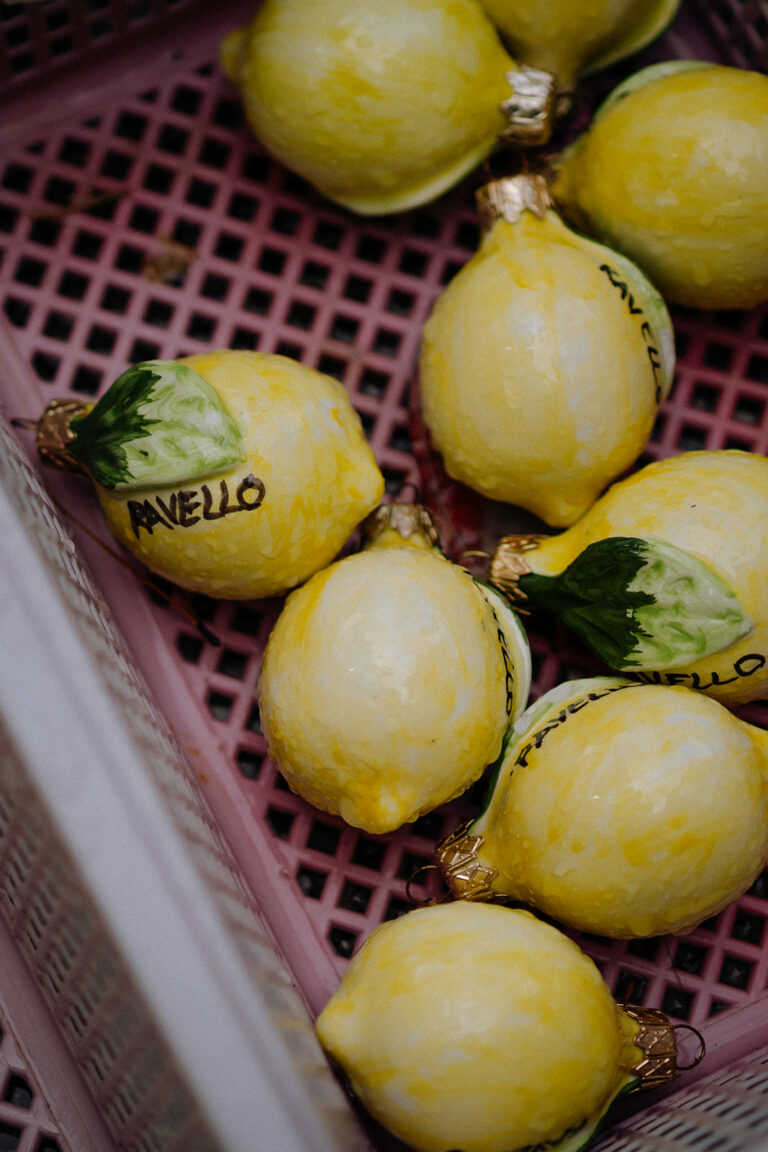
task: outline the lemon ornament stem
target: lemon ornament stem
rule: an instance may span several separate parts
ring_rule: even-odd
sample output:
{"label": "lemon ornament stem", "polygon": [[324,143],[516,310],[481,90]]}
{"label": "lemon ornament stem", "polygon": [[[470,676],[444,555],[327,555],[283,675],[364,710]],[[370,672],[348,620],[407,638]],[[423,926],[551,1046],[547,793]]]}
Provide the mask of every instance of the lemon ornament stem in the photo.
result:
{"label": "lemon ornament stem", "polygon": [[126,370],[94,406],[72,402],[50,404],[38,425],[38,447],[44,461],[81,469],[90,476],[111,534],[151,571],[187,589],[220,598],[249,599],[282,594],[334,559],[360,522],[380,501],[385,483],[347,393],[337,381],[285,357],[263,353],[220,350],[175,361],[147,361]]}
{"label": "lemon ornament stem", "polygon": [[520,176],[492,182],[478,193],[486,229],[479,249],[438,298],[425,326],[419,365],[419,383],[425,424],[449,475],[483,495],[527,509],[552,527],[572,524],[613,480],[634,462],[646,445],[658,408],[670,390],[675,362],[671,321],[664,303],[642,273],[624,257],[569,230],[555,212],[543,177]]}
{"label": "lemon ornament stem", "polygon": [[506,745],[485,811],[438,846],[437,855],[454,895],[477,900],[517,899],[578,930],[621,939],[687,932],[725,908],[748,889],[768,859],[768,733],[741,720],[715,700],[685,688],[641,684],[618,677],[600,677],[565,683],[540,697],[518,721]]}
{"label": "lemon ornament stem", "polygon": [[679,6],[678,0],[587,0],[577,5],[561,0],[481,0],[482,6],[500,32],[503,40],[516,58],[531,66],[555,74],[559,91],[570,92],[580,78],[616,62],[648,45],[671,23]]}
{"label": "lemon ornament stem", "polygon": [[625,1092],[666,1082],[676,1074],[677,1046],[673,1029],[661,1012],[615,1003],[595,964],[564,934],[525,911],[459,901],[411,911],[373,931],[347,968],[338,989],[317,1019],[318,1040],[345,1075],[358,1098],[378,1121],[417,1152],[512,1152],[544,1147],[549,1152],[577,1152],[589,1145],[614,1101]]}
{"label": "lemon ornament stem", "polygon": [[570,223],[625,254],[642,268],[668,302],[704,309],[745,309],[768,299],[768,77],[760,73],[697,61],[670,61],[641,70],[612,91],[586,130],[557,159],[552,193]]}
{"label": "lemon ornament stem", "polygon": [[334,201],[361,215],[399,212],[435,199],[481,163],[503,137],[538,140],[549,135],[555,94],[547,79],[529,75],[507,52],[477,0],[389,0],[384,6],[376,0],[263,0],[249,24],[229,34],[221,48],[222,68],[240,93],[249,125],[268,151]]}
{"label": "lemon ornament stem", "polygon": [[691,451],[649,464],[610,487],[579,521],[557,536],[510,536],[500,541],[490,565],[490,581],[520,607],[557,614],[608,666],[638,679],[693,688],[732,706],[768,696],[768,581],[764,562],[768,545],[768,459],[758,454],[737,450]]}
{"label": "lemon ornament stem", "polygon": [[431,525],[418,507],[386,505],[373,514],[364,550],[335,562],[290,595],[272,631],[264,655],[258,690],[261,721],[270,755],[292,789],[320,809],[340,815],[350,824],[376,834],[391,831],[466,790],[498,755],[505,730],[527,702],[531,674],[530,651],[518,618],[497,592],[483,586],[437,551]]}

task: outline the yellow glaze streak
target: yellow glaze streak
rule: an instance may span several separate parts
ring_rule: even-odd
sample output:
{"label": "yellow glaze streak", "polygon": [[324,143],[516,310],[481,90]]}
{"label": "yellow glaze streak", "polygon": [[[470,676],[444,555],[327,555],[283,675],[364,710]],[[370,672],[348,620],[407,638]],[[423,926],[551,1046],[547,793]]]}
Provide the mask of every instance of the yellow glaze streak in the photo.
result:
{"label": "yellow glaze streak", "polygon": [[[131,524],[130,501],[178,506],[179,488],[141,489],[125,493],[96,489],[111,532],[140,560],[154,572],[186,588],[223,598],[254,598],[279,594],[303,581],[334,558],[364,516],[377,505],[383,492],[383,479],[346,392],[337,381],[284,357],[253,352],[218,351],[185,359],[212,386],[243,433],[243,461],[232,469],[182,486],[190,492],[188,526],[156,524],[151,531],[139,526],[138,537]],[[203,519],[203,483],[212,494],[212,513],[219,511],[222,480],[233,505],[239,482],[251,473],[265,485],[261,506],[212,519]]]}
{"label": "yellow glaze streak", "polygon": [[570,221],[637,261],[668,301],[703,308],[750,308],[768,297],[768,76],[725,66],[704,65],[650,78],[607,107],[561,159],[553,190]]}
{"label": "yellow glaze streak", "polygon": [[343,559],[319,574],[289,597],[267,644],[260,681],[260,712],[270,752],[292,788],[319,808],[339,814],[349,823],[375,833],[389,832],[465,790],[498,754],[507,722],[504,662],[493,612],[471,576],[438,554],[407,547],[368,550]]}
{"label": "yellow glaze streak", "polygon": [[626,1078],[636,1053],[622,1017],[595,965],[566,936],[523,911],[459,901],[412,912],[374,931],[347,969],[340,987],[317,1021],[319,1040],[349,1076],[354,1091],[377,1119],[418,1152],[506,1152],[552,1140],[554,1146],[568,1129],[596,1120]]}
{"label": "yellow glaze streak", "polygon": [[[500,870],[493,887],[581,930],[622,939],[687,931],[728,905],[748,888],[768,857],[768,734],[739,720],[712,699],[684,688],[632,685],[592,700],[561,718],[568,701],[582,698],[591,681],[581,681],[543,712],[509,753],[492,804],[473,830],[483,832],[482,860]],[[595,685],[628,683],[607,679]]]}
{"label": "yellow glaze streak", "polygon": [[[640,272],[607,249],[571,232],[552,211],[541,219],[526,210],[515,224],[496,219],[476,254],[440,296],[425,327],[420,366],[420,383],[425,421],[450,475],[489,497],[525,507],[553,526],[569,525],[585,511],[609,482],[632,464],[644,447],[672,371],[671,327],[665,309]],[[620,282],[632,292],[637,312],[631,312]],[[654,347],[662,368],[655,374],[648,346]],[[610,276],[601,266],[611,265]]]}
{"label": "yellow glaze streak", "polygon": [[566,90],[574,86],[580,74],[605,66],[642,47],[658,35],[674,16],[680,0],[582,0],[577,4],[562,0],[481,0],[482,6],[499,29],[514,55],[524,63],[553,72],[558,78],[560,87]]}
{"label": "yellow glaze streak", "polygon": [[253,131],[273,154],[331,198],[362,214],[398,211],[435,198],[481,161],[507,125],[499,105],[511,94],[504,75],[514,66],[476,0],[314,0],[265,0],[248,28],[224,41],[222,56],[228,75],[238,87]]}
{"label": "yellow glaze streak", "polygon": [[526,563],[536,572],[552,576],[564,570],[590,543],[612,536],[649,537],[663,540],[699,558],[731,588],[755,626],[753,631],[729,648],[666,675],[669,682],[700,688],[727,704],[741,703],[768,695],[768,588],[766,580],[766,557],[768,553],[768,460],[761,455],[732,450],[688,452],[644,467],[630,477],[612,486],[578,522],[560,535],[545,539],[536,550],[526,553]]}

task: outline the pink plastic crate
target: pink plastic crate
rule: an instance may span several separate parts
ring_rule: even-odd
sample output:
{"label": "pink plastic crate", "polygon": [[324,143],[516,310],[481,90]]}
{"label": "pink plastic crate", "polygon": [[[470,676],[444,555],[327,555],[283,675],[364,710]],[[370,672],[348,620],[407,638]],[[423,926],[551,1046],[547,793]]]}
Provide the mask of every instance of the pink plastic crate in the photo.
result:
{"label": "pink plastic crate", "polygon": [[[0,296],[0,409],[5,418],[37,416],[50,397],[94,398],[131,362],[218,347],[254,348],[295,357],[342,380],[362,418],[391,491],[411,482],[421,487],[455,556],[515,527],[515,518],[446,483],[420,429],[413,377],[423,321],[445,283],[475,250],[479,234],[473,195],[480,173],[431,206],[393,218],[359,219],[327,202],[266,155],[245,126],[238,101],[216,65],[216,45],[252,9],[244,0],[214,7],[196,0],[46,0],[0,5]],[[473,811],[477,792],[387,837],[368,836],[306,805],[288,791],[266,756],[255,701],[260,655],[280,604],[214,602],[164,587],[160,596],[117,556],[86,484],[76,478],[43,470],[41,477],[131,658],[182,750],[184,764],[231,868],[237,872],[311,1014],[323,1007],[355,948],[377,924],[409,908],[408,878],[431,859],[435,842]],[[740,902],[687,937],[629,943],[581,937],[618,999],[645,1003],[699,1029],[707,1037],[708,1059],[680,1080],[689,1096],[627,1109],[627,1120],[599,1146],[642,1150],[761,1147],[760,1094],[768,1091],[760,1050],[768,1022],[768,871]],[[156,1148],[135,1116],[124,1123],[93,1105],[94,1090],[50,1010],[58,1001],[30,972],[7,911],[0,928],[4,984],[0,1000],[0,1148],[32,1152],[119,1147]],[[709,313],[675,310],[679,363],[675,387],[657,422],[645,459],[703,447],[768,451],[768,312]],[[631,66],[666,56],[698,56],[765,70],[768,12],[755,0],[686,3],[668,35]],[[561,626],[540,624],[531,630],[536,694],[597,665]],[[438,891],[428,872],[411,886],[418,898]],[[18,432],[18,444],[38,472],[30,433]],[[754,722],[768,726],[765,704],[740,710]],[[598,80],[591,97],[615,83],[617,72]],[[193,625],[196,615],[217,638],[213,645]]]}

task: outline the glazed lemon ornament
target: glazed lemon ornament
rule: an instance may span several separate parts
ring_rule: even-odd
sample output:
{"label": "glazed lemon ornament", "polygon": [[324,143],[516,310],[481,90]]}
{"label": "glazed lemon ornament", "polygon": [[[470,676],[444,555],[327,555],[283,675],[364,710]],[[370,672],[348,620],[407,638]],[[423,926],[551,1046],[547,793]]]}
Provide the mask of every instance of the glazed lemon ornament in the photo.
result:
{"label": "glazed lemon ornament", "polygon": [[614,479],[634,462],[647,443],[658,407],[668,394],[674,370],[673,332],[665,305],[645,277],[626,258],[569,230],[553,210],[543,178],[521,176],[492,183],[480,192],[480,202],[487,224],[481,247],[439,297],[425,326],[420,361],[420,387],[425,425],[449,475],[488,497],[528,509],[550,525],[560,527],[573,523]]}
{"label": "glazed lemon ornament", "polygon": [[506,747],[485,812],[437,847],[444,873],[455,895],[478,900],[505,898],[524,902],[574,928],[608,937],[627,938],[687,932],[731,903],[748,889],[768,859],[768,733],[740,720],[718,702],[686,688],[639,684],[625,679],[607,677],[568,682],[546,693],[519,719]]}
{"label": "glazed lemon ornament", "polygon": [[560,0],[481,0],[483,8],[499,30],[503,39],[515,57],[529,65],[556,74],[559,89],[566,92],[574,88],[580,77],[608,66],[646,46],[662,32],[673,19],[679,6],[678,0],[587,0],[576,5]]}
{"label": "glazed lemon ornament", "polygon": [[[248,120],[256,136],[272,154],[331,199],[361,214],[393,213],[433,200],[475,168],[508,132],[536,133],[539,116],[548,121],[553,93],[547,89],[531,102],[527,79],[504,48],[477,0],[306,0],[264,0],[247,26],[230,34],[222,46],[222,67],[241,95]],[[515,85],[518,77],[523,86],[522,99],[517,101]]]}
{"label": "glazed lemon ornament", "polygon": [[611,487],[577,523],[558,536],[511,536],[501,541],[491,562],[490,581],[519,605],[556,614],[610,666],[644,680],[693,688],[733,705],[768,696],[768,580],[765,563],[768,552],[768,460],[761,455],[735,450],[690,452],[649,464]]}
{"label": "glazed lemon ornament", "polygon": [[414,910],[376,929],[351,961],[336,992],[316,1021],[320,1042],[345,1073],[355,1094],[378,1121],[417,1152],[512,1152],[544,1148],[549,1152],[576,1152],[587,1147],[616,1097],[635,1088],[661,1083],[675,1075],[677,1047],[673,1030],[661,1012],[616,1004],[594,963],[567,936],[522,910],[460,901]]}
{"label": "glazed lemon ornament", "polygon": [[44,460],[82,468],[92,477],[110,532],[152,571],[185,588],[222,598],[254,598],[282,594],[334,559],[356,527],[382,497],[383,479],[347,394],[337,381],[283,356],[224,350],[173,361],[147,361],[126,370],[94,406],[54,401],[39,424],[38,443]]}
{"label": "glazed lemon ornament", "polygon": [[270,755],[293,790],[319,808],[340,815],[350,824],[376,834],[391,831],[463,792],[498,755],[506,728],[527,702],[531,674],[528,644],[516,615],[496,592],[479,584],[464,570],[450,562],[436,549],[432,526],[417,506],[385,505],[364,528],[369,533],[366,548],[326,568],[289,596],[267,643],[259,684],[260,716]]}
{"label": "glazed lemon ornament", "polygon": [[768,77],[759,73],[694,61],[675,61],[644,68],[613,91],[586,130],[560,157],[552,190],[567,219],[600,240],[615,247],[641,266],[668,302],[701,308],[749,308],[768,298]]}

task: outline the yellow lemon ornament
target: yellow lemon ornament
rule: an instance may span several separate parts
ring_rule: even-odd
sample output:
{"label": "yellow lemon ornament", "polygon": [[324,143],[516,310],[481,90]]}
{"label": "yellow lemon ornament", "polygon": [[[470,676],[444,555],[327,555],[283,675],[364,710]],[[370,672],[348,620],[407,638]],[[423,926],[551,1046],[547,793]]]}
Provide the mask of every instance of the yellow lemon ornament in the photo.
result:
{"label": "yellow lemon ornament", "polygon": [[437,846],[444,873],[456,896],[482,900],[504,898],[520,900],[576,929],[609,937],[627,938],[686,932],[723,909],[748,890],[768,859],[768,733],[742,721],[715,700],[685,688],[646,685],[616,677],[600,677],[565,683],[545,694],[519,719],[506,745],[484,813]]}
{"label": "yellow lemon ornament", "polygon": [[516,603],[557,615],[611,667],[641,680],[690,687],[733,705],[768,696],[768,584],[765,562],[768,546],[768,459],[758,454],[736,450],[692,451],[647,465],[611,487],[580,520],[558,536],[510,536],[500,542],[490,566],[490,580]]}
{"label": "yellow lemon ornament", "polygon": [[668,302],[700,308],[744,309],[768,299],[768,76],[755,72],[695,61],[673,61],[640,70],[611,93],[585,132],[559,157],[553,192],[568,221],[633,259],[642,268]]}
{"label": "yellow lemon ornament", "polygon": [[95,405],[53,402],[39,423],[38,444],[44,460],[78,466],[92,477],[107,524],[115,537],[151,571],[187,589],[222,598],[256,598],[282,594],[334,559],[360,522],[380,501],[385,483],[347,393],[337,381],[285,357],[261,353],[222,350],[174,361],[146,361],[125,371]]}
{"label": "yellow lemon ornament", "polygon": [[580,77],[608,66],[646,46],[666,28],[677,12],[680,0],[585,0],[577,5],[563,0],[481,0],[482,6],[501,33],[502,38],[516,58],[531,66],[556,74],[559,90],[566,92],[574,88]]}
{"label": "yellow lemon ornament", "polygon": [[248,25],[231,33],[222,44],[222,65],[241,95],[248,120],[256,136],[272,154],[334,201],[362,215],[398,212],[434,199],[482,162],[503,135],[518,124],[523,135],[535,129],[538,115],[548,116],[551,93],[547,90],[531,110],[516,95],[517,63],[510,57],[477,0],[314,0],[263,0]]}
{"label": "yellow lemon ornament", "polygon": [[[576,1152],[587,1147],[614,1101],[628,1090],[670,1079],[676,1072],[677,1047],[673,1030],[661,1012],[616,1004],[594,963],[566,935],[522,910],[460,901],[414,910],[376,929],[351,961],[336,992],[317,1019],[318,1040],[345,1075],[360,1101],[379,1122],[417,1152],[513,1152],[545,1147],[548,1152]],[[654,1043],[658,1058],[647,1056]]]}
{"label": "yellow lemon ornament", "polygon": [[260,716],[270,755],[293,790],[319,808],[340,815],[350,824],[376,834],[391,831],[463,792],[498,755],[505,730],[527,703],[531,671],[527,640],[517,618],[499,594],[483,586],[437,551],[431,525],[425,530],[421,511],[404,505],[390,505],[377,512],[366,548],[331,565],[289,596],[267,643],[259,683]]}
{"label": "yellow lemon ornament", "polygon": [[425,326],[419,368],[419,382],[425,424],[450,476],[490,498],[523,507],[554,527],[567,526],[583,514],[608,484],[634,462],[647,443],[658,407],[668,394],[674,371],[673,331],[666,306],[643,274],[622,256],[569,230],[552,208],[544,179],[523,176],[494,182],[481,191],[480,202],[487,225],[480,248],[439,297]]}

